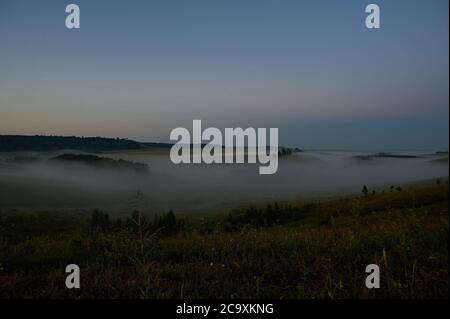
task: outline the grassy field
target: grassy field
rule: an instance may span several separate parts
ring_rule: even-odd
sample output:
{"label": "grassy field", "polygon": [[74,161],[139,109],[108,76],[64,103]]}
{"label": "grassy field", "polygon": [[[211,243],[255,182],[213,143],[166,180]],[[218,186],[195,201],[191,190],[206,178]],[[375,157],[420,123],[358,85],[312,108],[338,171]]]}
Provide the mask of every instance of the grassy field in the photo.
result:
{"label": "grassy field", "polygon": [[[378,193],[367,190],[359,196],[295,203],[272,204],[266,207],[250,207],[210,218],[191,216],[176,216],[171,212],[151,217],[135,211],[126,219],[110,219],[105,212],[95,211],[90,217],[53,213],[0,213],[0,298],[280,298],[448,298],[449,288],[449,206],[448,181],[437,180],[434,184],[406,188],[394,187]],[[65,266],[73,262],[81,267],[81,289],[68,290],[65,286]],[[381,288],[368,290],[365,286],[365,266],[372,263],[379,264],[381,271]]]}

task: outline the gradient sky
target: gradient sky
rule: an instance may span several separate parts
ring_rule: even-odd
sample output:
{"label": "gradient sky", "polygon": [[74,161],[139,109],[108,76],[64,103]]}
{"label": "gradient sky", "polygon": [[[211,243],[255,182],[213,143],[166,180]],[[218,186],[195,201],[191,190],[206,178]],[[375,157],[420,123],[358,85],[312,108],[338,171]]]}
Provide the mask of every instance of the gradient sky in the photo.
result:
{"label": "gradient sky", "polygon": [[[229,127],[279,127],[281,144],[313,149],[404,150],[448,150],[449,117],[449,67],[448,0],[395,1],[327,0],[223,0],[73,1],[81,8],[81,30],[68,30],[65,26],[65,7],[70,1],[54,0],[31,1],[0,0],[0,134],[45,134],[126,137],[146,141],[168,141],[171,130],[178,126],[191,127],[193,119],[202,119],[204,126]],[[381,7],[381,30],[368,30],[365,26],[365,5],[375,3]]]}

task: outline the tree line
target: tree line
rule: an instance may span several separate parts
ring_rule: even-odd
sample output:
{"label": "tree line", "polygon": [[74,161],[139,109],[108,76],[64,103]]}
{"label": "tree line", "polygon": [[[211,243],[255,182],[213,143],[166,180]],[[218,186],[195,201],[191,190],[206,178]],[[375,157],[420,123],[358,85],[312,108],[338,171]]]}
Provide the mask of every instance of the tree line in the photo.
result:
{"label": "tree line", "polygon": [[33,136],[19,135],[0,135],[0,151],[3,152],[26,151],[52,151],[66,149],[70,149],[84,151],[101,151],[124,150],[145,148],[146,146],[142,143],[127,139],[119,138],[87,137],[65,136],[43,136],[37,135]]}

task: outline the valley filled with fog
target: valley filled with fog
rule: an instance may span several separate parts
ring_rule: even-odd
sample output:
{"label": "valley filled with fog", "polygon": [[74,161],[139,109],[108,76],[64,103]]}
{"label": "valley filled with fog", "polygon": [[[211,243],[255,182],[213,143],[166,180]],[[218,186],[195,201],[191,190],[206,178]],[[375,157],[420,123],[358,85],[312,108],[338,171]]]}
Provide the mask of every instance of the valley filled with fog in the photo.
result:
{"label": "valley filled with fog", "polygon": [[0,153],[0,210],[48,210],[87,211],[97,208],[119,215],[128,213],[134,208],[150,213],[157,213],[171,209],[177,213],[196,212],[212,213],[225,211],[241,205],[256,204],[272,201],[297,200],[360,193],[364,184],[371,191],[389,191],[391,185],[395,186],[447,177],[449,173],[448,154],[371,154],[348,152],[304,151],[280,158],[278,172],[273,175],[258,175],[259,164],[190,164],[176,165],[171,162],[167,151],[158,152],[142,150],[136,151],[102,153],[98,156],[146,164],[147,170],[93,165],[81,162],[65,162],[50,160],[56,153]]}

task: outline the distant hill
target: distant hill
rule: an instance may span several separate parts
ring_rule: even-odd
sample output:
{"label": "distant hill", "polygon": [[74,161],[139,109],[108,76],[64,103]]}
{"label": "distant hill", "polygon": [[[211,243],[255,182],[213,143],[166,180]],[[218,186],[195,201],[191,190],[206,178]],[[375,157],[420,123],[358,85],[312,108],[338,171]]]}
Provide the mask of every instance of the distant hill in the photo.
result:
{"label": "distant hill", "polygon": [[[118,151],[123,150],[155,149],[169,149],[174,145],[170,143],[138,142],[133,140],[120,138],[88,137],[64,136],[46,136],[36,135],[32,136],[22,135],[0,135],[0,152],[12,152],[35,151],[35,152],[69,150],[75,150],[89,152]],[[279,156],[286,156],[298,152],[303,152],[298,148],[290,148],[280,146],[278,152]],[[203,147],[207,144],[200,144]]]}
{"label": "distant hill", "polygon": [[377,158],[389,158],[406,159],[421,158],[421,156],[416,155],[400,154],[382,153],[378,153],[366,155],[357,155],[352,157],[357,159],[364,160],[371,160]]}
{"label": "distant hill", "polygon": [[143,143],[127,139],[117,138],[89,137],[63,136],[41,136],[37,135],[33,136],[19,135],[0,135],[0,152],[34,151],[53,151],[69,149],[91,152],[108,151],[141,149],[157,147],[160,148],[166,148],[171,147],[171,144],[159,143]]}
{"label": "distant hill", "polygon": [[148,167],[146,164],[122,160],[122,159],[117,160],[109,158],[101,157],[93,155],[79,154],[63,154],[52,158],[49,160],[70,163],[81,163],[91,165],[97,167],[110,168],[127,169],[131,169],[137,172],[143,172],[147,171]]}

